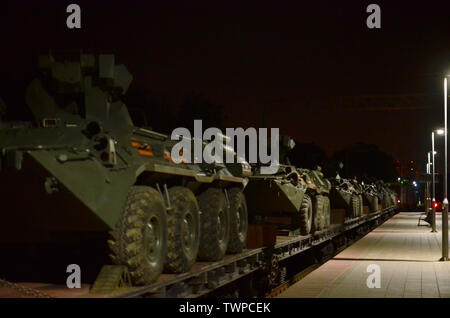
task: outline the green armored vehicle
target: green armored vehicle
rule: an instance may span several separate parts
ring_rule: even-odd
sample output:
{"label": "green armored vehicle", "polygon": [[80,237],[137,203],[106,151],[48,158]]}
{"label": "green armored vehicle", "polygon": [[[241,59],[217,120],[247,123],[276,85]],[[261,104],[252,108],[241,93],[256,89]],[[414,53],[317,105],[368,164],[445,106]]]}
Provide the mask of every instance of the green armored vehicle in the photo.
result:
{"label": "green armored vehicle", "polygon": [[396,195],[388,186],[384,181],[380,180],[379,179],[376,183],[377,188],[378,192],[379,201],[381,204],[383,209],[391,207],[395,207],[397,203]]}
{"label": "green armored vehicle", "polygon": [[389,184],[386,184],[387,191],[390,202],[392,207],[397,208],[398,206],[398,194],[391,188]]}
{"label": "green armored vehicle", "polygon": [[313,205],[313,223],[312,221],[313,232],[320,231],[329,228],[331,219],[331,207],[330,202],[329,195],[331,188],[331,184],[329,180],[325,179],[320,166],[316,170],[302,169],[298,169],[301,175],[306,182],[308,187],[308,193],[312,199]]}
{"label": "green armored vehicle", "polygon": [[256,216],[270,217],[273,222],[283,225],[292,230],[299,230],[302,235],[306,235],[310,233],[312,225],[313,210],[311,197],[307,193],[308,188],[307,184],[297,171],[295,166],[281,165],[275,174],[268,175],[260,174],[259,168],[255,168],[253,176],[249,177],[249,183],[245,189],[245,196],[247,200],[249,213],[252,218]]}
{"label": "green armored vehicle", "polygon": [[374,183],[364,183],[364,182],[360,185],[362,185],[363,191],[363,199],[364,205],[368,205],[369,213],[374,213],[379,211],[378,206],[379,202],[378,193],[376,186]]}
{"label": "green armored vehicle", "polygon": [[253,165],[254,173],[249,179],[249,183],[245,189],[249,213],[252,218],[256,215],[266,217],[272,222],[296,232],[298,231],[301,235],[305,235],[323,230],[329,226],[330,220],[330,204],[327,196],[331,187],[329,181],[323,178],[323,173],[319,170],[300,169],[290,164],[289,160],[286,155],[296,144],[289,136],[281,136],[280,141],[280,158],[282,163],[275,174],[267,175],[260,173],[261,166],[257,165]]}
{"label": "green armored vehicle", "polygon": [[135,127],[121,98],[126,92],[133,78],[124,65],[116,65],[113,55],[80,55],[58,62],[51,56],[39,57],[39,76],[31,82],[26,91],[26,102],[34,118],[32,123],[3,122],[0,127],[0,177],[5,186],[0,193],[2,204],[1,218],[4,230],[0,232],[0,242],[47,240],[54,233],[103,233],[110,231],[112,237],[108,242],[114,263],[126,266],[135,284],[150,284],[164,271],[172,273],[188,272],[196,259],[212,261],[221,259],[226,252],[237,253],[244,249],[247,230],[247,207],[242,191],[246,182],[244,177],[251,173],[250,167],[244,163],[227,166],[223,164],[186,164],[188,153],[174,159],[170,152],[176,142],[165,135],[146,129]]}
{"label": "green armored vehicle", "polygon": [[348,179],[341,178],[338,174],[336,177],[330,179],[331,185],[330,198],[332,203],[331,206],[332,209],[346,209],[346,218],[349,219],[355,218],[360,216],[362,212],[361,203],[361,197],[360,199],[361,192],[359,188],[355,188],[354,182]]}

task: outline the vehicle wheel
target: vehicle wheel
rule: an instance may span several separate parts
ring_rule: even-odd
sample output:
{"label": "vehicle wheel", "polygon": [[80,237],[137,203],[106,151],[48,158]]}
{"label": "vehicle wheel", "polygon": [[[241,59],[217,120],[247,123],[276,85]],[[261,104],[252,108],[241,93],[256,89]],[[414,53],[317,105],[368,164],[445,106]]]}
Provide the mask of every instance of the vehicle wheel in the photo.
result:
{"label": "vehicle wheel", "polygon": [[217,261],[222,259],[226,252],[229,239],[229,230],[230,226],[229,221],[229,211],[225,195],[222,189],[216,188],[209,188],[198,197],[199,206],[201,212],[200,221],[201,225],[200,240],[200,245],[198,255],[198,259],[206,261]]}
{"label": "vehicle wheel", "polygon": [[351,198],[351,205],[350,210],[351,208],[351,216],[352,218],[356,218],[358,216],[359,210],[359,200],[358,196],[353,194]]}
{"label": "vehicle wheel", "polygon": [[378,198],[377,196],[373,198],[372,208],[372,212],[378,212],[378,205],[379,203]]}
{"label": "vehicle wheel", "polygon": [[384,210],[385,209],[389,207],[388,199],[386,195],[383,194],[382,206]]}
{"label": "vehicle wheel", "polygon": [[362,216],[363,214],[364,205],[363,204],[363,198],[361,194],[359,196],[358,194],[359,203],[359,207],[358,216]]}
{"label": "vehicle wheel", "polygon": [[170,198],[171,208],[168,212],[167,221],[168,234],[167,247],[167,262],[165,266],[165,271],[171,273],[182,273],[190,270],[196,259],[199,247],[200,237],[200,218],[199,207],[195,196],[192,191],[184,187],[177,186],[169,189],[168,193]]}
{"label": "vehicle wheel", "polygon": [[313,198],[313,212],[312,233],[314,232],[323,230],[324,224],[324,200],[322,195],[315,195]]}
{"label": "vehicle wheel", "polygon": [[371,201],[370,204],[370,212],[373,213],[377,212],[378,210],[378,197],[376,196],[374,196]]}
{"label": "vehicle wheel", "polygon": [[303,199],[299,213],[293,218],[292,222],[295,229],[299,229],[301,235],[306,235],[310,233],[311,231],[313,215],[312,201],[309,195],[305,194],[303,198]]}
{"label": "vehicle wheel", "polygon": [[[380,196],[378,198],[378,205],[381,207],[378,207],[382,209],[384,208],[383,205],[383,198],[384,197]],[[377,206],[377,210],[378,212],[378,208]]]}
{"label": "vehicle wheel", "polygon": [[110,248],[113,253],[110,258],[117,264],[127,266],[133,283],[139,285],[153,283],[161,273],[163,269],[166,257],[167,249],[167,234],[166,211],[165,203],[159,192],[153,188],[146,186],[133,186],[130,190],[126,200],[125,206],[115,228],[111,233],[114,239],[108,241]]}
{"label": "vehicle wheel", "polygon": [[331,210],[330,201],[329,197],[325,196],[324,197],[324,228],[327,229],[330,227],[331,221]]}
{"label": "vehicle wheel", "polygon": [[240,253],[245,248],[246,244],[247,233],[248,227],[248,212],[245,198],[240,188],[233,188],[227,192],[230,204],[229,214],[230,216],[230,228],[229,241],[227,251],[229,253]]}

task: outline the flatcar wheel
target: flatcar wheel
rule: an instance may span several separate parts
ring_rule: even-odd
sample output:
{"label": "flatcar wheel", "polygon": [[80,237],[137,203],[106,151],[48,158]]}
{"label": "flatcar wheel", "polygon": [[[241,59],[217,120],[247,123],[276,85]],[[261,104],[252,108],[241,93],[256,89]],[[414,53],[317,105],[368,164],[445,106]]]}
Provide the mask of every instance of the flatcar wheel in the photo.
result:
{"label": "flatcar wheel", "polygon": [[133,283],[139,285],[153,283],[161,273],[163,269],[166,257],[167,249],[167,236],[166,209],[164,201],[159,192],[152,187],[144,186],[133,186],[129,192],[124,209],[117,223],[115,228],[111,233],[113,239],[108,241],[112,253],[111,258],[117,264],[127,266]]}
{"label": "flatcar wheel", "polygon": [[167,254],[167,262],[165,266],[165,272],[174,273],[182,273],[190,270],[196,259],[199,247],[200,237],[200,218],[199,207],[195,196],[192,191],[187,188],[177,186],[169,189],[169,195],[171,208],[168,212],[167,221],[168,231]]}
{"label": "flatcar wheel", "polygon": [[229,253],[240,253],[245,248],[248,228],[248,212],[245,198],[240,188],[232,188],[227,192],[230,205],[230,228],[229,241],[227,251]]}
{"label": "flatcar wheel", "polygon": [[218,188],[209,188],[198,197],[198,201],[201,213],[200,220],[200,243],[198,255],[198,259],[206,261],[217,261],[222,259],[226,252],[229,240],[229,234],[230,222],[229,211],[227,201],[223,190]]}

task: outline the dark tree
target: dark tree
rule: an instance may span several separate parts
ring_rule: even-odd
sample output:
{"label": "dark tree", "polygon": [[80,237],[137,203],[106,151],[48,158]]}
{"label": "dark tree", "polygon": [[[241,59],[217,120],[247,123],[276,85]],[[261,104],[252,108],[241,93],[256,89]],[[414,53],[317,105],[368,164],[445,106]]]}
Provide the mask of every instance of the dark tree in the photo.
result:
{"label": "dark tree", "polygon": [[172,111],[175,108],[168,96],[164,94],[153,92],[146,92],[131,88],[129,92],[125,95],[124,99],[134,123],[137,126],[150,128],[158,132],[169,134],[177,126]]}
{"label": "dark tree", "polygon": [[[381,179],[387,181],[393,181],[396,177],[395,162],[392,157],[379,149],[376,145],[361,143],[356,143],[345,148],[335,153],[332,157],[330,164],[328,165],[326,173],[331,176],[336,174],[337,170],[341,176],[349,178],[355,176],[361,180],[367,180],[372,178]],[[339,171],[339,162],[343,163],[343,169]]]}
{"label": "dark tree", "polygon": [[177,122],[177,127],[183,127],[187,128],[193,133],[194,120],[202,120],[203,130],[211,127],[215,127],[225,131],[223,125],[224,118],[223,116],[222,107],[214,104],[209,101],[203,96],[194,92],[186,94],[186,95],[180,109],[178,113],[179,114]]}
{"label": "dark tree", "polygon": [[327,155],[323,149],[313,143],[304,143],[302,144],[298,144],[289,152],[288,157],[291,163],[292,164],[298,167],[310,169],[316,169],[317,165],[323,167],[328,161]]}

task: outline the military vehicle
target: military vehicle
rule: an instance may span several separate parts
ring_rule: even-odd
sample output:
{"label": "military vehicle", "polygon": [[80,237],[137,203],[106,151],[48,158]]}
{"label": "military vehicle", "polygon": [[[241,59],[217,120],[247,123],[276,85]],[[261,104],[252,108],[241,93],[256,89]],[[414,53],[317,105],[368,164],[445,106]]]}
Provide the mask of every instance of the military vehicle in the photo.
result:
{"label": "military vehicle", "polygon": [[121,100],[133,78],[124,65],[116,65],[114,55],[76,55],[57,61],[50,55],[39,57],[39,76],[32,81],[26,90],[26,102],[34,118],[32,122],[3,122],[0,131],[0,177],[5,186],[0,193],[2,204],[2,223],[4,227],[0,235],[0,242],[51,240],[53,233],[93,233],[110,231],[112,238],[108,241],[113,262],[127,267],[134,284],[148,284],[156,280],[161,272],[178,273],[189,271],[196,259],[212,261],[221,259],[226,252],[237,253],[244,249],[247,230],[247,206],[242,190],[251,171],[247,164],[191,164],[184,162],[188,154],[180,153],[181,159],[171,157],[171,151],[176,142],[165,135],[146,129],[135,127],[125,105]]}
{"label": "military vehicle", "polygon": [[331,209],[346,209],[346,218],[350,219],[358,217],[361,215],[361,202],[360,197],[361,193],[359,189],[355,188],[354,182],[348,179],[341,178],[338,174],[336,177],[330,179],[331,185],[330,197],[331,201]]}
{"label": "military vehicle", "polygon": [[369,212],[370,213],[374,213],[379,211],[378,204],[379,204],[378,195],[377,189],[375,184],[373,183],[364,183],[363,181],[362,185],[363,191],[363,199],[364,205],[368,206]]}
{"label": "military vehicle", "polygon": [[381,203],[383,209],[396,206],[397,204],[397,197],[395,193],[388,186],[384,181],[380,180],[376,181],[376,185],[378,193],[379,202]]}
{"label": "military vehicle", "polygon": [[307,193],[308,188],[307,184],[297,171],[295,166],[280,165],[279,169],[275,174],[269,175],[260,174],[259,168],[255,168],[253,175],[249,177],[249,182],[244,192],[247,200],[249,214],[252,221],[257,217],[270,217],[272,222],[281,226],[285,226],[291,230],[299,230],[302,235],[306,235],[310,233],[312,225],[313,209],[311,197]]}
{"label": "military vehicle", "polygon": [[313,205],[313,213],[312,232],[320,231],[326,229],[330,226],[331,216],[331,209],[330,200],[328,196],[330,192],[331,188],[331,184],[329,180],[325,179],[320,166],[316,170],[302,169],[298,169],[301,175],[307,183],[309,189],[308,193],[312,199]]}
{"label": "military vehicle", "polygon": [[249,183],[245,189],[245,194],[247,201],[250,217],[260,216],[268,218],[270,222],[289,229],[294,233],[298,232],[299,234],[304,235],[320,231],[328,227],[330,223],[330,204],[328,196],[331,185],[328,180],[324,179],[323,174],[320,169],[316,170],[301,169],[291,165],[287,155],[289,151],[296,145],[293,139],[287,136],[280,136],[280,160],[282,163],[275,174],[267,175],[261,173],[261,165],[257,164],[253,164],[253,175],[249,177]]}
{"label": "military vehicle", "polygon": [[392,207],[398,208],[399,205],[398,200],[398,194],[388,185],[387,184],[387,189],[391,204]]}

